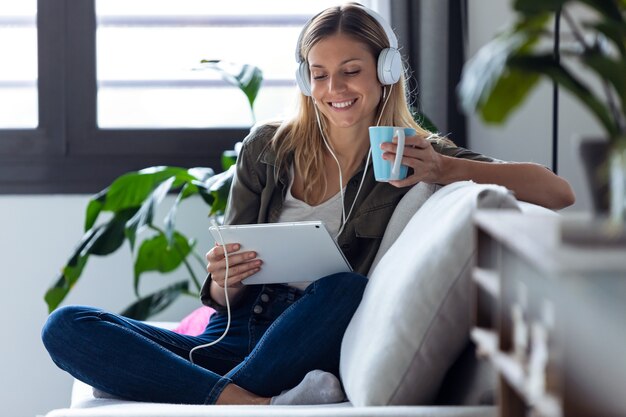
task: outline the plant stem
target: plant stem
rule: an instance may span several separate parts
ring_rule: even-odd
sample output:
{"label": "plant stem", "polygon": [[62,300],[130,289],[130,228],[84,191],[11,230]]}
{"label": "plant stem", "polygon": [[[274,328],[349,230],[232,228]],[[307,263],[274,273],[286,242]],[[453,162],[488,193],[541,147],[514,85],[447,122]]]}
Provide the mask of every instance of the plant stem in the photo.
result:
{"label": "plant stem", "polygon": [[[601,79],[609,108],[616,127],[622,132],[626,131],[626,126],[624,126],[625,122],[622,117],[619,110],[609,83],[605,79]],[[583,54],[593,49],[593,46],[588,44],[585,40],[581,31],[577,26],[574,20],[564,7],[561,12],[576,39],[582,46],[584,50]]]}
{"label": "plant stem", "polygon": [[561,12],[568,25],[572,31],[572,33],[574,36],[583,47],[586,51],[591,49],[591,46],[587,44],[580,30],[576,25],[574,20],[564,7],[563,7]]}
{"label": "plant stem", "polygon": [[253,105],[254,104],[250,103],[251,114],[253,123],[254,126],[256,123],[256,119],[254,110]]}
{"label": "plant stem", "polygon": [[191,276],[192,280],[193,281],[195,286],[199,293],[201,290],[201,286],[194,273],[186,258],[183,258],[183,262],[186,268]]}
{"label": "plant stem", "polygon": [[187,290],[188,291],[181,291],[182,296],[183,295],[190,296],[196,298],[197,298],[201,295],[199,293],[195,293]]}
{"label": "plant stem", "polygon": [[603,79],[602,83],[605,93],[607,97],[607,101],[616,125],[620,132],[624,132],[625,130],[624,123],[620,114],[620,112],[617,106],[613,92],[607,80]]}
{"label": "plant stem", "polygon": [[192,254],[194,257],[200,264],[203,269],[206,267],[206,259],[204,258],[196,252],[192,250]]}
{"label": "plant stem", "polygon": [[[199,293],[202,287],[201,286],[196,276],[188,262],[186,257],[182,256],[182,252],[174,240],[174,247],[179,253],[181,255],[182,261],[190,275],[193,282]],[[164,235],[166,233],[158,227],[153,225],[148,226],[154,230]],[[190,253],[195,253],[192,249]]]}

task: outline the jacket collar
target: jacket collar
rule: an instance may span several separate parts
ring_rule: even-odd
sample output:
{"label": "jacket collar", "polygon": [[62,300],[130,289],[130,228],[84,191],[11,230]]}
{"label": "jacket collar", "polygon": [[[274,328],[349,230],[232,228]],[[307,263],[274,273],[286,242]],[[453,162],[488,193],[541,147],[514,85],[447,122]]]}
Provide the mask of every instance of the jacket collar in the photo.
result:
{"label": "jacket collar", "polygon": [[[272,150],[271,142],[268,142],[263,148],[259,155],[257,159],[258,162],[269,166],[271,168],[270,172],[275,173],[278,171],[278,175],[275,177],[275,181],[281,184],[285,189],[290,182],[288,169],[283,168],[279,170],[276,153]],[[287,156],[288,161],[287,166],[289,166],[293,160],[293,155],[291,154]]]}

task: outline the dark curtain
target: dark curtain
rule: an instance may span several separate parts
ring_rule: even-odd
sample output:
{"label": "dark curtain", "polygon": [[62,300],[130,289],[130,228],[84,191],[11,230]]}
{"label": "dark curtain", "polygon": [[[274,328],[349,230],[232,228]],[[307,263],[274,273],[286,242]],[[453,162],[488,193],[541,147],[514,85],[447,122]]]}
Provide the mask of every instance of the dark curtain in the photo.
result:
{"label": "dark curtain", "polygon": [[466,0],[390,0],[391,24],[398,37],[400,51],[411,69],[409,83],[412,93],[411,104],[433,121],[441,133],[447,136],[460,146],[466,147],[466,121],[457,104],[456,87],[459,82],[465,55],[466,7]]}

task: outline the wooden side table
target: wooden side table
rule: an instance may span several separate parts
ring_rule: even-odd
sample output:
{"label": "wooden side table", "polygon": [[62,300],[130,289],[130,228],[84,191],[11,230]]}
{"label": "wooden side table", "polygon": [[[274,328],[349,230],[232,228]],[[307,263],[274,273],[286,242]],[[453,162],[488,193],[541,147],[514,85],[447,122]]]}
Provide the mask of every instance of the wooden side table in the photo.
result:
{"label": "wooden side table", "polygon": [[476,263],[473,272],[473,327],[471,336],[477,347],[477,353],[491,363],[498,375],[498,394],[499,414],[506,417],[531,416],[562,417],[626,415],[626,247],[604,247],[596,245],[575,246],[561,243],[560,234],[562,216],[533,215],[501,210],[479,210],[474,217],[478,245]]}

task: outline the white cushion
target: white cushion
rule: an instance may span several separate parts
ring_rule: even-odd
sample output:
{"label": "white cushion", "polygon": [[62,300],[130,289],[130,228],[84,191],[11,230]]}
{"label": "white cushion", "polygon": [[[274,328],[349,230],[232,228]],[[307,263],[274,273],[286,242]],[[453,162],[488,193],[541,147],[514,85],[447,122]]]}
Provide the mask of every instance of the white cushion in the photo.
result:
{"label": "white cushion", "polygon": [[467,342],[470,322],[469,287],[469,276],[475,250],[474,233],[471,216],[475,208],[517,208],[516,200],[506,188],[494,185],[481,185],[468,181],[448,185],[435,192],[413,216],[400,235],[372,272],[361,303],[345,333],[341,351],[340,372],[348,398],[355,406],[428,404],[432,402],[446,372]]}
{"label": "white cushion", "polygon": [[395,208],[392,216],[386,228],[381,244],[370,269],[368,276],[374,271],[376,266],[382,257],[395,241],[415,213],[427,200],[431,195],[441,187],[440,185],[420,182],[415,185],[408,191]]}

